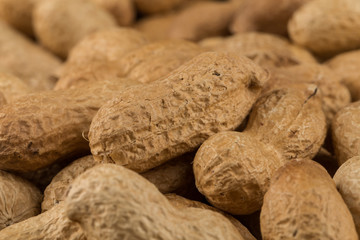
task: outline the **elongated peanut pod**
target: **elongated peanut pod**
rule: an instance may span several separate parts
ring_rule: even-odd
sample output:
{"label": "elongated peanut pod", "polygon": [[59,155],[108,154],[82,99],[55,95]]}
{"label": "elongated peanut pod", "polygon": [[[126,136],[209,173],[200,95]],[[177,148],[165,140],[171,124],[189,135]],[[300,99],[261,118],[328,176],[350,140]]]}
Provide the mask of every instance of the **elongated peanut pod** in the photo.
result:
{"label": "elongated peanut pod", "polygon": [[230,54],[218,53],[203,53],[189,61],[173,72],[165,79],[145,85],[131,87],[121,93],[118,97],[103,106],[92,121],[89,136],[91,151],[97,161],[114,163],[125,166],[139,172],[143,172],[184,153],[192,151],[210,136],[221,131],[235,129],[242,121],[259,95],[262,88],[267,79],[266,72],[248,59]]}

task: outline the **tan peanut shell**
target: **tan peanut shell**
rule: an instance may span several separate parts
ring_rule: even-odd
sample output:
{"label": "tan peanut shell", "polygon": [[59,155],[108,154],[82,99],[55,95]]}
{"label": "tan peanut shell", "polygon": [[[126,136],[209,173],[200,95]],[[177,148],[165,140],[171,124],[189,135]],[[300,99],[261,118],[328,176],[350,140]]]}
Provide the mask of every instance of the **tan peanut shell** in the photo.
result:
{"label": "tan peanut shell", "polygon": [[[42,196],[41,192],[33,185],[29,182],[19,177],[1,170],[0,173],[0,230],[5,228],[13,224],[23,221],[40,213],[40,207]],[[1,240],[6,238],[0,238]]]}
{"label": "tan peanut shell", "polygon": [[0,0],[0,18],[14,28],[27,35],[33,36],[32,15],[32,11],[35,4],[40,0]]}
{"label": "tan peanut shell", "polygon": [[28,39],[9,27],[8,25],[0,21],[0,71],[2,72],[11,74],[23,80],[27,84],[35,90],[45,90],[52,89],[55,83],[55,80],[53,74],[60,65],[59,59],[33,43]]}
{"label": "tan peanut shell", "polygon": [[117,63],[119,67],[121,76],[141,83],[147,83],[155,81],[168,75],[172,71],[176,69],[189,60],[205,51],[194,43],[182,40],[168,40],[166,41],[161,41],[148,44],[128,53],[120,59]]}
{"label": "tan peanut shell", "polygon": [[326,131],[325,117],[322,111],[319,99],[315,95],[315,86],[310,85],[308,90],[283,89],[271,92],[259,99],[253,108],[246,128],[243,132],[227,131],[215,134],[203,143],[196,154],[193,165],[197,188],[213,206],[233,214],[241,215],[253,213],[261,208],[263,197],[268,188],[271,176],[274,172],[288,161],[295,159],[311,158],[315,156],[324,140]]}
{"label": "tan peanut shell", "polygon": [[[214,51],[227,52],[233,52],[240,55],[244,55],[248,57],[257,63],[261,66],[266,67],[285,67],[295,65],[301,63],[303,58],[298,58],[298,51],[294,51],[291,44],[285,39],[279,36],[274,35],[265,33],[249,32],[251,33],[244,33],[238,34],[225,38],[223,42],[214,47]],[[309,61],[311,56],[305,60]],[[315,62],[317,60],[312,60]]]}
{"label": "tan peanut shell", "polygon": [[147,14],[152,14],[156,13],[165,12],[176,8],[188,1],[189,0],[133,0],[138,11]]}
{"label": "tan peanut shell", "polygon": [[109,12],[116,20],[118,25],[123,26],[127,26],[131,25],[134,21],[136,16],[135,7],[133,1],[134,0],[91,0]]}
{"label": "tan peanut shell", "polygon": [[[107,72],[111,68],[115,68],[110,70],[113,75],[118,75],[118,66],[115,62],[122,58],[126,54],[148,43],[145,36],[138,31],[128,28],[111,28],[111,29],[99,31],[91,34],[87,36],[82,40],[72,49],[66,62],[61,72],[60,78],[55,87],[55,90],[71,88],[95,78],[91,77],[101,71],[103,73],[105,68]],[[96,78],[99,81],[106,79],[103,75]],[[87,74],[90,77],[86,77]]]}
{"label": "tan peanut shell", "polygon": [[342,81],[347,87],[351,93],[352,101],[356,101],[360,100],[360,80],[359,82],[360,76],[360,50],[355,50],[357,51],[352,51],[340,54],[329,60],[326,64],[335,72],[340,76]]}
{"label": "tan peanut shell", "polygon": [[169,33],[172,22],[176,16],[176,14],[172,12],[168,12],[170,13],[166,13],[159,15],[148,16],[144,18],[137,21],[134,27],[141,32],[151,41],[158,41],[165,40],[169,39]]}
{"label": "tan peanut shell", "polygon": [[340,76],[327,67],[317,64],[302,64],[283,68],[275,68],[271,69],[271,73],[269,81],[267,83],[267,87],[264,88],[264,93],[272,90],[286,87],[289,88],[298,88],[298,85],[304,83],[315,84],[318,88],[318,92],[322,102],[322,108],[326,116],[328,125],[330,125],[336,113],[341,109],[350,103],[351,99],[349,91],[340,81]]}
{"label": "tan peanut shell", "polygon": [[90,169],[75,179],[69,191],[65,202],[67,216],[72,220],[80,224],[88,240],[101,239],[105,239],[110,240],[115,239],[189,239],[198,240],[207,239],[211,240],[234,239],[243,239],[236,228],[231,223],[231,222],[220,214],[212,211],[202,209],[188,208],[180,211],[176,208],[157,190],[155,186],[136,173],[121,166],[117,166],[112,164],[103,164]]}
{"label": "tan peanut shell", "polygon": [[295,12],[289,22],[288,27],[289,34],[292,40],[296,43],[307,48],[312,52],[317,55],[324,58],[330,57],[343,52],[359,48],[360,46],[360,34],[358,30],[360,26],[360,2],[357,0],[313,0],[304,5]]}
{"label": "tan peanut shell", "polygon": [[13,75],[0,72],[0,91],[3,93],[5,98],[8,103],[14,101],[18,98],[25,95],[29,94],[34,91],[22,80],[18,78]]}
{"label": "tan peanut shell", "polygon": [[121,93],[118,98],[110,101],[101,108],[93,120],[90,129],[89,136],[91,151],[97,161],[114,163],[122,165],[139,172],[143,172],[159,165],[177,156],[193,150],[209,137],[217,132],[236,128],[246,116],[259,94],[268,77],[266,72],[246,58],[230,54],[216,53],[204,53],[195,57],[171,73],[168,77],[150,84],[131,87]]}
{"label": "tan peanut shell", "polygon": [[90,33],[112,27],[116,25],[114,18],[104,10],[91,1],[87,0],[52,0],[50,1],[40,1],[35,7],[33,14],[33,22],[36,36],[41,44],[57,55],[63,58],[66,58],[71,49],[81,40]]}
{"label": "tan peanut shell", "polygon": [[126,83],[126,79],[120,79],[116,81],[97,82],[96,84],[85,86],[79,89],[73,89],[58,91],[45,91],[40,93],[27,95],[0,109],[0,169],[22,172],[34,171],[50,165],[56,161],[87,154],[89,151],[89,147],[88,143],[83,136],[87,134],[92,118],[103,104],[117,95],[124,85],[122,81]]}
{"label": "tan peanut shell", "polygon": [[204,209],[211,210],[219,213],[226,217],[237,229],[241,235],[244,239],[245,240],[254,240],[256,239],[248,230],[243,224],[236,219],[230,215],[225,213],[220,210],[203,203],[196,201],[190,200],[175,194],[165,194],[166,197],[172,205],[180,209],[188,208],[188,207]]}
{"label": "tan peanut shell", "polygon": [[[153,169],[141,174],[145,178],[156,186],[160,192],[165,193],[177,192],[180,194],[185,194],[189,192],[194,184],[194,178],[192,170],[192,164],[190,163],[193,159],[193,154],[188,154],[169,161]],[[46,188],[44,192],[44,198],[41,207],[43,212],[48,210],[59,203],[65,200],[66,194],[70,184],[72,183],[75,178],[87,170],[98,164],[91,155],[89,155],[74,161],[62,170],[53,178],[51,182]]]}
{"label": "tan peanut shell", "polygon": [[64,203],[59,204],[50,210],[46,212],[6,228],[0,231],[0,239],[32,240],[87,240],[83,232],[78,224],[74,222],[70,221],[66,215]]}
{"label": "tan peanut shell", "polygon": [[311,0],[245,0],[239,8],[230,26],[231,32],[236,33],[257,31],[260,32],[267,32],[275,34],[283,35],[287,35],[287,24],[293,13],[301,6]]}
{"label": "tan peanut shell", "polygon": [[345,202],[351,213],[353,217],[355,223],[356,229],[358,234],[360,234],[360,157],[357,156],[350,159],[340,166],[340,167],[335,174],[334,179],[337,188]]}
{"label": "tan peanut shell", "polygon": [[217,2],[206,1],[193,4],[179,12],[173,20],[169,30],[169,38],[192,40],[190,41],[197,41],[207,37],[215,36],[220,35],[224,35],[229,32],[227,28],[231,20],[236,9],[236,5],[232,2]]}
{"label": "tan peanut shell", "polygon": [[337,191],[334,182],[323,167],[314,161],[307,160],[289,162],[283,167],[277,171],[271,180],[270,186],[265,196],[260,218],[262,236],[264,240],[281,239],[324,239],[335,240],[339,239],[350,240],[357,240],[358,238],[352,217],[341,196]]}
{"label": "tan peanut shell", "polygon": [[76,160],[70,164],[62,170],[53,178],[51,182],[46,188],[44,192],[44,198],[41,207],[42,212],[47,211],[55,206],[61,202],[65,199],[68,188],[75,178],[87,170],[93,167],[97,164],[91,155],[89,155]]}
{"label": "tan peanut shell", "polygon": [[332,139],[336,157],[339,164],[340,165],[344,163],[349,159],[355,156],[360,156],[360,103],[358,100],[357,102],[352,103],[341,110],[337,113],[332,123]]}

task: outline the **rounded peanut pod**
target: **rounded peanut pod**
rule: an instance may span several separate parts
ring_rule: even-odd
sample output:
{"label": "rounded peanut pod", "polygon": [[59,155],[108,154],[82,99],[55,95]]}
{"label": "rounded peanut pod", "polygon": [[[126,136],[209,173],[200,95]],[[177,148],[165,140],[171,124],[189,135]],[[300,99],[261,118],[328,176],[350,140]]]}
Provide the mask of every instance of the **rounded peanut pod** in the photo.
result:
{"label": "rounded peanut pod", "polygon": [[173,20],[169,29],[169,38],[184,39],[193,41],[197,41],[207,37],[215,36],[220,35],[224,35],[228,33],[228,29],[227,28],[231,20],[236,9],[236,4],[230,1],[224,2],[213,2],[206,1],[193,4],[179,12]]}
{"label": "rounded peanut pod", "polygon": [[176,16],[177,15],[172,12],[168,12],[170,13],[166,13],[159,15],[148,16],[144,18],[137,21],[134,27],[148,37],[149,40],[154,42],[157,41],[165,40],[169,39],[169,34],[168,34],[170,30],[172,22],[175,18]]}
{"label": "rounded peanut pod", "polygon": [[[216,240],[225,239],[243,239],[238,231],[231,222],[220,214],[212,211],[202,209],[188,208],[179,211],[157,190],[155,186],[136,173],[121,166],[117,166],[112,164],[103,164],[90,169],[75,179],[69,191],[65,202],[67,215],[72,220],[80,224],[88,240],[103,238],[108,240],[117,239],[191,239],[197,240],[208,239]],[[94,227],[94,221],[98,222]]]}
{"label": "rounded peanut pod", "polygon": [[338,74],[341,78],[342,83],[346,85],[350,92],[351,93],[352,101],[356,101],[360,100],[360,80],[359,82],[360,76],[360,64],[359,60],[360,56],[360,50],[352,51],[340,54],[331,59],[326,63],[332,70]]}
{"label": "rounded peanut pod", "polygon": [[135,6],[134,5],[133,0],[91,0],[109,12],[116,20],[119,26],[127,26],[131,25],[134,21],[136,16]]}
{"label": "rounded peanut pod", "polygon": [[54,73],[61,64],[59,60],[54,56],[38,46],[11,28],[6,24],[0,21],[0,56],[0,71],[2,72],[11,74],[21,79],[36,91],[47,90],[52,89],[55,83]]}
{"label": "rounded peanut pod", "polygon": [[[94,70],[104,72],[102,68],[109,70],[111,68],[115,68],[111,70],[116,75],[118,75],[118,64],[114,64],[126,54],[148,43],[144,35],[137,31],[129,28],[111,28],[111,29],[99,31],[91,34],[87,36],[82,40],[72,49],[60,75],[61,75],[55,87],[56,90],[61,89],[65,89],[78,86],[80,84],[88,83],[91,80],[98,79],[100,82],[104,77],[93,78],[92,75],[96,74]],[[89,77],[83,76],[85,75],[89,75]]]}
{"label": "rounded peanut pod", "polygon": [[168,40],[166,41],[161,41],[148,44],[128,53],[120,59],[117,63],[119,70],[121,76],[141,83],[149,83],[160,79],[179,67],[183,64],[204,51],[204,50],[194,43],[182,40]]}
{"label": "rounded peanut pod", "polygon": [[360,157],[357,156],[352,158],[347,161],[342,165],[340,167],[335,174],[334,179],[337,188],[345,202],[351,213],[353,217],[358,234],[360,234]]}
{"label": "rounded peanut pod", "polygon": [[122,90],[129,80],[124,79],[112,79],[112,81],[106,81],[100,82],[77,89],[71,89],[59,91],[46,91],[36,94],[30,94],[22,97],[0,109],[0,169],[21,172],[25,172],[34,171],[48,166],[56,162],[89,154],[89,145],[83,136],[88,132],[90,124],[94,115],[103,104],[118,95],[118,92]]}
{"label": "rounded peanut pod", "polygon": [[240,55],[244,55],[248,57],[258,64],[263,67],[282,67],[296,65],[301,63],[305,60],[307,62],[309,61],[316,62],[316,60],[309,56],[304,59],[303,55],[299,57],[299,51],[294,50],[294,46],[289,43],[286,39],[275,35],[264,33],[251,32],[247,33],[237,34],[224,39],[223,41],[213,47],[213,50],[223,52],[233,52]]}
{"label": "rounded peanut pod", "polygon": [[0,230],[9,226],[13,224],[17,223],[34,216],[40,213],[40,206],[42,198],[41,192],[33,185],[29,182],[19,177],[4,171],[0,171],[0,195],[1,193],[0,202]]}
{"label": "rounded peanut pod", "polygon": [[340,165],[344,163],[349,159],[355,156],[360,156],[360,101],[351,104],[347,106],[338,112],[335,117],[332,123],[332,139],[336,157],[339,164]]}
{"label": "rounded peanut pod", "polygon": [[270,179],[274,172],[288,161],[295,159],[311,158],[315,156],[324,140],[326,131],[325,117],[322,111],[319,100],[314,95],[315,86],[310,85],[308,90],[285,89],[274,91],[260,98],[253,108],[246,129],[242,132],[221,132],[211,137],[203,143],[196,154],[194,161],[194,171],[197,188],[207,199],[214,206],[230,213],[240,215],[253,213],[261,208],[263,197],[268,188]]}
{"label": "rounded peanut pod", "polygon": [[0,18],[16,29],[26,34],[26,35],[33,36],[32,15],[32,11],[35,4],[39,2],[39,0],[0,0]]}
{"label": "rounded peanut pod", "polygon": [[110,101],[101,108],[93,120],[90,129],[89,136],[91,151],[97,161],[114,163],[122,165],[139,172],[143,172],[182,154],[195,150],[201,143],[216,132],[233,129],[240,125],[261,91],[262,87],[267,80],[267,73],[262,69],[246,58],[229,54],[217,53],[204,53],[195,57],[170,74],[167,78],[145,85],[134,86],[123,91],[119,97]]}
{"label": "rounded peanut pod", "polygon": [[68,219],[65,210],[65,203],[61,203],[48,211],[26,220],[8,227],[0,231],[0,239],[32,240],[48,240],[52,239],[61,240],[91,240],[86,238],[82,230],[78,224]]}
{"label": "rounded peanut pod", "polygon": [[240,7],[234,18],[230,28],[233,33],[248,32],[254,31],[265,32],[282,35],[287,35],[287,24],[293,13],[301,6],[311,0],[245,0]]}
{"label": "rounded peanut pod", "polygon": [[330,69],[328,67],[317,64],[301,64],[299,65],[291,66],[284,68],[272,68],[270,78],[263,92],[268,92],[275,89],[288,88],[298,88],[298,85],[305,83],[317,85],[322,104],[322,108],[325,114],[327,120],[327,124],[330,125],[336,113],[341,109],[350,103],[351,99],[349,90],[341,82],[340,76],[339,76]]}
{"label": "rounded peanut pod", "polygon": [[309,2],[296,11],[289,22],[288,28],[291,39],[296,43],[307,48],[315,54],[324,58],[330,57],[343,52],[359,48],[360,46],[360,34],[358,30],[360,27],[360,2],[357,0],[345,0],[341,1],[337,0],[314,0]]}
{"label": "rounded peanut pod", "polygon": [[175,194],[165,194],[166,198],[168,199],[171,204],[177,208],[182,209],[191,207],[194,208],[206,209],[214,211],[219,213],[226,217],[238,230],[241,235],[244,239],[245,240],[254,240],[256,239],[241,222],[236,219],[230,215],[225,213],[220,210],[210,206],[201,202],[190,200]]}
{"label": "rounded peanut pod", "polygon": [[[194,183],[194,178],[192,170],[192,164],[190,163],[193,159],[193,154],[186,154],[188,155],[181,156],[142,174],[142,176],[152,183],[158,188],[160,192],[165,193],[177,192],[180,194],[186,194]],[[65,200],[68,189],[73,180],[82,173],[98,164],[93,158],[94,157],[90,155],[76,160],[60,171],[52,180],[50,184],[46,187],[43,201],[41,205],[42,211],[47,211],[56,205]]]}
{"label": "rounded peanut pod", "polygon": [[358,239],[353,220],[349,211],[340,195],[337,191],[334,182],[323,167],[314,161],[308,160],[290,162],[276,172],[271,180],[270,186],[265,196],[260,218],[262,238],[267,240],[274,239],[325,239],[334,240],[339,239],[354,240]]}
{"label": "rounded peanut pod", "polygon": [[4,95],[5,98],[8,103],[15,101],[18,98],[25,95],[29,94],[34,91],[23,81],[16,77],[10,74],[5,74],[7,73],[0,72],[0,90]]}
{"label": "rounded peanut pod", "polygon": [[83,38],[90,33],[115,26],[115,21],[111,15],[91,1],[85,0],[52,0],[50,1],[40,1],[35,7],[33,17],[35,33],[41,44],[57,55],[63,58],[66,58],[71,49]]}

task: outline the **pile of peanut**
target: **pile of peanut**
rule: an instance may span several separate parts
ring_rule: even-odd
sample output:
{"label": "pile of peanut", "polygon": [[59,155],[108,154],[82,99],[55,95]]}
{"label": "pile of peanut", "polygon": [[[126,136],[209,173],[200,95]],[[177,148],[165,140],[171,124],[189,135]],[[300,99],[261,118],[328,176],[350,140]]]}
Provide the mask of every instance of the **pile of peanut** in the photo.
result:
{"label": "pile of peanut", "polygon": [[0,240],[263,240],[294,239],[358,240],[360,235],[360,0],[75,0],[0,0]]}

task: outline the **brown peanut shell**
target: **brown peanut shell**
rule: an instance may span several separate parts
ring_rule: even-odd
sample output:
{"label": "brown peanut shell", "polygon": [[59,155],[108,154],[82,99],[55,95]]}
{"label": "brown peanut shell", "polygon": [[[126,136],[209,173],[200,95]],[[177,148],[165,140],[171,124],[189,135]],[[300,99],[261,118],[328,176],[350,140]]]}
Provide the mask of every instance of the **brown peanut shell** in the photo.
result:
{"label": "brown peanut shell", "polygon": [[335,240],[339,239],[350,240],[354,240],[358,239],[353,220],[349,211],[340,195],[337,191],[334,182],[323,167],[314,161],[307,160],[289,162],[283,167],[277,171],[271,180],[270,187],[265,196],[260,218],[262,236],[264,240],[279,239],[324,239]]}
{"label": "brown peanut shell", "polygon": [[[88,240],[104,238],[108,240],[117,239],[189,239],[198,240],[207,239],[211,240],[230,239],[243,239],[236,228],[232,225],[230,221],[218,213],[203,209],[187,208],[180,211],[176,208],[157,190],[155,186],[147,181],[136,173],[121,166],[117,166],[112,164],[102,164],[90,169],[75,179],[69,191],[66,201],[66,208],[67,216],[72,220],[80,224]],[[94,221],[98,222],[94,227]]]}
{"label": "brown peanut shell", "polygon": [[4,171],[0,171],[0,230],[5,228],[13,224],[23,221],[40,213],[40,206],[42,198],[42,194],[34,185],[27,181],[21,178],[10,173]]}
{"label": "brown peanut shell", "polygon": [[171,73],[168,77],[150,84],[135,86],[123,91],[119,97],[105,104],[99,111],[92,122],[89,134],[91,151],[97,161],[114,163],[122,165],[139,172],[144,172],[184,153],[192,151],[209,137],[217,132],[236,128],[246,116],[261,90],[267,79],[267,73],[248,59],[229,54],[217,53],[202,53]]}
{"label": "brown peanut shell", "polygon": [[60,60],[48,52],[38,46],[11,28],[6,24],[0,21],[0,71],[6,73],[11,74],[23,80],[27,84],[35,90],[39,91],[52,89],[55,83],[54,73],[60,65]]}

